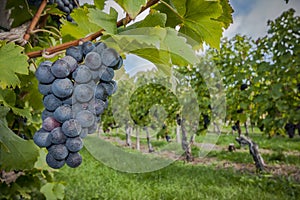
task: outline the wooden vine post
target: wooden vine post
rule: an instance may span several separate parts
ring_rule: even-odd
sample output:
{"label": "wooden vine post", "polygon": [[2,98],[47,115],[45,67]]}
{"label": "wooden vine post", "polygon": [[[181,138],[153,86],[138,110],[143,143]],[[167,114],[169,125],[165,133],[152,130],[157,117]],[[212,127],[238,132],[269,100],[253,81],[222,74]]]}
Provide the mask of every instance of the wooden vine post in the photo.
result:
{"label": "wooden vine post", "polygon": [[264,169],[265,165],[263,159],[260,154],[258,150],[258,145],[249,138],[243,135],[242,135],[238,137],[237,136],[236,140],[241,146],[248,145],[249,147],[249,151],[252,156],[255,163],[255,164],[257,171],[264,171]]}

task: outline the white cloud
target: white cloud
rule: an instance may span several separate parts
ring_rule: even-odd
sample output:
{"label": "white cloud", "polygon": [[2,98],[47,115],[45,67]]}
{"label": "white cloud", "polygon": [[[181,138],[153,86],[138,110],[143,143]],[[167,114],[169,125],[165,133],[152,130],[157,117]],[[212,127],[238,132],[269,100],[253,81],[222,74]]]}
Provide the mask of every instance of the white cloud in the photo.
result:
{"label": "white cloud", "polygon": [[[266,35],[267,31],[267,22],[269,19],[273,20],[281,15],[282,12],[291,8],[295,9],[298,16],[300,12],[300,0],[290,0],[290,4],[286,4],[284,0],[256,0],[251,10],[246,14],[240,14],[234,16],[234,22],[229,28],[229,29],[224,32],[224,36],[228,37],[232,37],[237,33],[250,36],[253,38],[257,38]],[[233,8],[236,10],[241,8]]]}

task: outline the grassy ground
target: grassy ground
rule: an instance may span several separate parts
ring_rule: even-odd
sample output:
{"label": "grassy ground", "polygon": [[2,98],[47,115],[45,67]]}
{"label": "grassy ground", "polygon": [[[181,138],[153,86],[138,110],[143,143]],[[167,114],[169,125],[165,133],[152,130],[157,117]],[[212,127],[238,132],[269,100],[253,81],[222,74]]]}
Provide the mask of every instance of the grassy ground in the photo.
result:
{"label": "grassy ground", "polygon": [[[228,152],[226,149],[229,143],[234,143],[238,146],[234,139],[237,135],[230,135],[222,134],[217,143],[218,148],[210,152],[207,156],[208,160],[212,159],[218,164],[209,164],[201,162],[185,163],[182,161],[175,161],[170,165],[160,170],[152,172],[136,174],[119,172],[106,166],[92,157],[86,149],[81,150],[84,160],[80,167],[73,169],[64,167],[55,174],[57,181],[63,182],[66,186],[66,199],[70,199],[74,200],[79,199],[136,199],[140,200],[165,199],[177,199],[181,200],[188,199],[251,199],[255,198],[260,199],[300,199],[300,182],[289,176],[289,172],[276,174],[268,173],[260,174],[256,174],[254,170],[238,170],[230,165],[226,167],[222,165],[229,162],[235,165],[242,166],[246,165],[254,167],[253,160],[246,147],[233,152]],[[300,136],[293,139],[278,136],[270,139],[259,133],[250,134],[250,136],[255,142],[259,144],[259,148],[263,150],[262,155],[266,163],[273,165],[279,165],[279,170],[286,170],[281,165],[293,167],[293,175],[299,174],[300,164],[300,159],[299,155],[300,147]],[[155,138],[152,142],[154,148],[159,148],[167,143],[163,140],[157,141]],[[114,138],[118,137],[125,141],[124,134],[120,134],[112,133],[110,137]],[[196,136],[196,142],[203,140],[203,136]],[[142,140],[141,146],[146,146],[146,142]],[[194,150],[197,150],[197,146],[193,146]]]}
{"label": "grassy ground", "polygon": [[82,150],[84,161],[80,167],[73,169],[65,167],[56,174],[56,180],[66,183],[66,195],[67,199],[125,199],[136,199],[140,200],[145,199],[203,199],[253,199],[253,197],[259,197],[259,199],[297,199],[300,194],[300,186],[294,182],[285,178],[279,177],[276,178],[262,175],[259,176],[251,174],[242,174],[231,169],[217,169],[211,166],[185,164],[180,160],[167,167],[158,171],[140,174],[131,174],[119,172],[109,168],[97,161],[86,150]]}

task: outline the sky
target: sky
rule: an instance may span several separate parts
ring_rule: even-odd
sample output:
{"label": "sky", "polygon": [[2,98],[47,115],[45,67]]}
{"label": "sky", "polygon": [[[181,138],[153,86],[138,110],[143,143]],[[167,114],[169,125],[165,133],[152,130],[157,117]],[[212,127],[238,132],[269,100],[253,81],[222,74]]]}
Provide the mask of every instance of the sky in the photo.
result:
{"label": "sky", "polygon": [[286,4],[285,0],[229,0],[234,10],[233,17],[233,22],[228,29],[224,32],[223,36],[227,37],[231,37],[237,34],[247,35],[255,39],[266,35],[268,27],[267,26],[267,22],[269,19],[273,20],[280,16],[282,12],[287,10],[290,8],[294,8],[296,11],[296,15],[300,15],[300,0],[290,0],[288,4]]}

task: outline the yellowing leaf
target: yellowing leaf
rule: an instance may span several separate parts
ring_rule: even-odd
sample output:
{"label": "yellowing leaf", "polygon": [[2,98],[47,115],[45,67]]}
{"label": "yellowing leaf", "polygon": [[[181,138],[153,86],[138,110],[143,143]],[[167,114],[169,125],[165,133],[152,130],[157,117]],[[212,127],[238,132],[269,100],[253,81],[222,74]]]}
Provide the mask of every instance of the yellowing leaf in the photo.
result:
{"label": "yellowing leaf", "polygon": [[116,0],[116,1],[129,15],[133,20],[136,16],[137,16],[139,12],[142,7],[142,6],[146,5],[147,1],[148,0]]}
{"label": "yellowing leaf", "polygon": [[11,87],[9,86],[15,87],[20,84],[20,81],[17,75],[18,74],[28,74],[28,68],[27,57],[23,52],[23,48],[14,44],[15,43],[6,43],[8,44],[3,44],[0,48],[0,87],[2,88]]}

